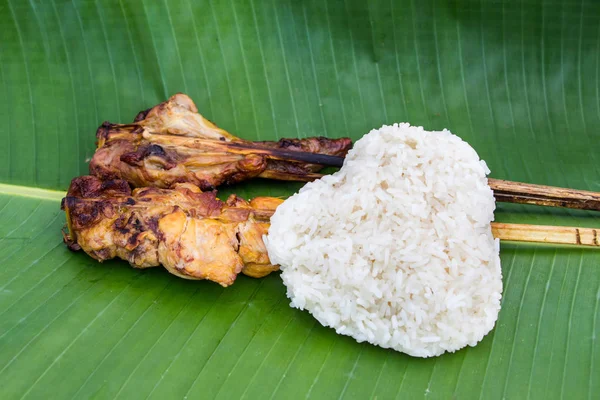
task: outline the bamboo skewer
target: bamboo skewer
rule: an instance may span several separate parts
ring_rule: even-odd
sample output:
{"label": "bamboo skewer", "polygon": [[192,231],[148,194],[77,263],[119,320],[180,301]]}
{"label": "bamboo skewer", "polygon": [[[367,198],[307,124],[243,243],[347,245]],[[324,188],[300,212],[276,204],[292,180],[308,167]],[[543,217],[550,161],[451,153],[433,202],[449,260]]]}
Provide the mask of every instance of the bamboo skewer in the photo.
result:
{"label": "bamboo skewer", "polygon": [[494,192],[494,195],[498,201],[548,206],[600,211],[600,193],[588,191],[540,185],[515,182],[489,178],[488,183]]}
{"label": "bamboo skewer", "polygon": [[495,222],[491,224],[493,236],[501,240],[525,242],[531,242],[555,244],[580,245],[587,246],[600,247],[600,229],[571,227],[534,225],[521,224],[501,223]]}
{"label": "bamboo skewer", "polygon": [[250,151],[256,154],[262,154],[267,156],[272,159],[287,161],[296,161],[327,166],[341,167],[343,164],[344,157],[324,154],[296,151],[288,151],[279,149],[275,149],[266,147],[262,147],[258,144],[249,145],[245,143],[228,142],[227,145],[229,149],[239,149],[243,151]]}

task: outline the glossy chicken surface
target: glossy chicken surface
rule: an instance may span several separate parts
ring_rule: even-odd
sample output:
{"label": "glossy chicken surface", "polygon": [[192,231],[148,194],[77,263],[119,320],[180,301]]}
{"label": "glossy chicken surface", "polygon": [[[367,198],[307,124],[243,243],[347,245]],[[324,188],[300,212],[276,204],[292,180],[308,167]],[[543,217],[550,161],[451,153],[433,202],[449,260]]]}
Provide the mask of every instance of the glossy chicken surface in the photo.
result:
{"label": "glossy chicken surface", "polygon": [[229,287],[240,272],[253,277],[261,277],[279,269],[270,263],[262,238],[267,233],[270,217],[282,200],[274,198],[261,197],[248,201],[232,195],[224,202],[216,198],[216,192],[203,192],[196,186],[188,183],[176,184],[172,189],[146,188],[131,190],[126,181],[122,180],[103,181],[91,175],[74,178],[61,206],[67,216],[68,232],[64,234],[64,241],[72,251],[82,250],[95,259],[102,261],[117,257],[126,260],[137,269],[162,265],[171,273],[186,279],[207,279]]}
{"label": "glossy chicken surface", "polygon": [[185,94],[176,94],[167,101],[145,111],[140,112],[132,124],[113,124],[106,122],[97,130],[97,149],[90,163],[90,173],[104,180],[123,179],[136,187],[152,186],[168,188],[177,183],[185,182],[194,184],[204,190],[209,190],[223,184],[232,184],[256,177],[284,180],[309,181],[320,177],[319,171],[324,166],[301,161],[295,161],[288,155],[300,152],[342,157],[346,155],[352,144],[349,138],[332,139],[317,137],[302,139],[282,139],[276,142],[255,142],[243,140],[219,128],[200,114],[192,100]]}

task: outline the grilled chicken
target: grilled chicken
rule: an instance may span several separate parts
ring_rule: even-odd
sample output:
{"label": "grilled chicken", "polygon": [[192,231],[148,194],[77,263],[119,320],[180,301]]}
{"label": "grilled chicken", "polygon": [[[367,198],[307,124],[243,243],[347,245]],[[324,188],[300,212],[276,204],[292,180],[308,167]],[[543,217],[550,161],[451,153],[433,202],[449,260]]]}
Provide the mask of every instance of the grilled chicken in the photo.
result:
{"label": "grilled chicken", "polygon": [[270,263],[262,238],[267,233],[270,217],[282,200],[274,198],[260,197],[248,202],[232,194],[224,203],[216,197],[216,192],[203,192],[195,185],[188,183],[175,184],[172,189],[150,188],[131,189],[125,180],[113,180],[103,181],[91,175],[74,178],[61,205],[67,216],[68,232],[63,234],[65,242],[71,250],[82,250],[95,259],[102,261],[118,257],[127,261],[136,268],[154,267],[162,265],[171,273],[186,279],[207,279],[225,286],[231,285],[240,272],[253,277],[261,277],[279,269]]}
{"label": "grilled chicken", "polygon": [[351,146],[351,140],[347,138],[333,139],[318,137],[303,139],[282,139],[277,142],[253,142],[240,139],[219,128],[200,114],[192,100],[186,95],[180,93],[173,96],[167,101],[138,114],[133,124],[112,124],[106,121],[97,131],[97,150],[90,163],[90,173],[104,180],[123,179],[136,187],[152,186],[168,188],[177,183],[187,182],[196,185],[202,190],[210,190],[222,184],[233,184],[253,177],[298,181],[310,181],[320,177],[319,171],[324,166],[294,160],[294,153],[303,152],[316,154],[311,159],[319,160],[318,155],[345,156]]}

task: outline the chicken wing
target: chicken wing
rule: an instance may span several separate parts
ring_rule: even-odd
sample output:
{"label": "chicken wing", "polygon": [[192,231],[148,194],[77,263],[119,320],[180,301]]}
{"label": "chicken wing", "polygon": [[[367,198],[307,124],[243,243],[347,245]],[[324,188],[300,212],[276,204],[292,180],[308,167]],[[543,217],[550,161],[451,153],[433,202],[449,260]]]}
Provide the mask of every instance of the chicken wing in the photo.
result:
{"label": "chicken wing", "polygon": [[138,114],[133,124],[112,124],[106,121],[97,131],[97,149],[90,163],[90,173],[104,180],[124,179],[136,187],[151,186],[166,188],[181,182],[192,183],[204,190],[210,190],[222,184],[231,184],[255,177],[284,180],[309,181],[321,177],[317,172],[324,166],[295,160],[293,155],[301,152],[314,154],[317,161],[320,155],[344,157],[352,145],[350,138],[331,139],[320,137],[301,139],[282,139],[276,142],[252,142],[235,137],[203,117],[189,97],[181,93],[173,96],[167,101]]}
{"label": "chicken wing", "polygon": [[224,203],[218,199],[215,192],[203,192],[195,185],[188,183],[175,184],[172,189],[150,188],[131,189],[125,180],[103,181],[93,176],[84,176],[73,179],[61,206],[67,216],[68,233],[64,233],[64,241],[72,251],[82,250],[97,260],[102,261],[117,257],[126,260],[137,269],[162,265],[171,273],[186,279],[207,279],[225,286],[231,285],[240,272],[253,277],[261,277],[279,269],[270,263],[262,238],[268,229],[270,217],[283,199],[258,197],[249,202],[232,194]]}

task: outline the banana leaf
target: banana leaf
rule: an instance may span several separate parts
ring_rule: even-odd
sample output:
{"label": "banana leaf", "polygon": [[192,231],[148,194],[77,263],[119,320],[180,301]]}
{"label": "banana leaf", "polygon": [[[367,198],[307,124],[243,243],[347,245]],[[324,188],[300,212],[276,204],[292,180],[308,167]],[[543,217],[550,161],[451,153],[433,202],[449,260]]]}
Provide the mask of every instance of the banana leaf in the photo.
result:
{"label": "banana leaf", "polygon": [[[588,399],[600,397],[600,252],[589,249],[509,243],[500,247],[505,291],[497,326],[478,346],[430,359],[418,359],[339,336],[306,313],[290,308],[278,274],[258,280],[241,276],[228,290],[213,283],[181,280],[161,269],[135,270],[123,262],[98,263],[82,254],[68,252],[59,233],[65,222],[58,203],[71,178],[87,172],[87,162],[94,151],[95,129],[104,121],[127,123],[139,112],[180,91],[192,96],[203,115],[237,136],[255,140],[316,136],[359,138],[374,127],[404,121],[433,130],[447,128],[470,143],[487,162],[495,178],[600,191],[600,3],[592,0],[399,0],[395,1],[201,0],[0,0],[0,329],[0,398],[378,398]],[[498,221],[600,227],[597,214],[499,203],[495,217]],[[300,184],[256,181],[223,190],[246,196],[292,194]]]}

